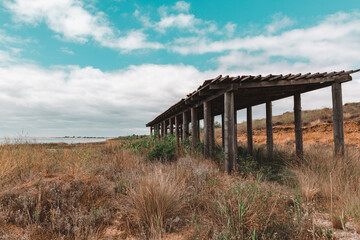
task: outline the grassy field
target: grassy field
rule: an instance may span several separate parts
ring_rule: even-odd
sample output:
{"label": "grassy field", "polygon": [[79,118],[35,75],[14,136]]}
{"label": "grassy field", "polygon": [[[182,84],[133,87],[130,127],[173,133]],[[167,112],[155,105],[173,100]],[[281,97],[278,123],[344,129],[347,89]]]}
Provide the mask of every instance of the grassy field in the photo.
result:
{"label": "grassy field", "polygon": [[126,138],[108,142],[70,145],[62,144],[20,144],[0,146],[0,239],[225,239],[358,239],[360,230],[360,148],[348,146],[345,158],[333,158],[332,147],[328,145],[307,146],[303,162],[294,157],[293,147],[283,146],[276,148],[273,159],[267,159],[264,146],[258,146],[251,156],[242,145],[238,149],[238,171],[230,175],[224,173],[224,161],[221,147],[217,145],[213,160],[203,159],[201,145],[193,152],[188,144],[177,149],[174,137],[169,136],[162,140],[146,137],[136,139]]}

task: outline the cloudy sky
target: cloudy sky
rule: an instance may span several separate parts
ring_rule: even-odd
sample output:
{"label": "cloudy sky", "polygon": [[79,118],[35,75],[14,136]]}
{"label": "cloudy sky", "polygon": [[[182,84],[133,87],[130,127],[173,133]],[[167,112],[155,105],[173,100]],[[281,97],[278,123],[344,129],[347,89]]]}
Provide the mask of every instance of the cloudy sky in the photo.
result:
{"label": "cloudy sky", "polygon": [[[360,68],[360,2],[356,0],[313,0],[291,1],[248,0],[230,1],[201,0],[195,1],[63,0],[0,0],[0,136],[63,136],[67,135],[88,136],[113,136],[148,133],[145,124],[196,88],[206,79],[220,75],[269,74],[347,70]],[[331,106],[331,88],[303,95],[303,110]],[[360,102],[360,74],[353,74],[353,81],[343,85],[343,102]],[[279,114],[286,111],[292,111],[292,98],[273,102],[274,113]],[[260,105],[254,109],[256,117],[264,117],[264,106]],[[238,111],[239,119],[243,120],[246,112]]]}

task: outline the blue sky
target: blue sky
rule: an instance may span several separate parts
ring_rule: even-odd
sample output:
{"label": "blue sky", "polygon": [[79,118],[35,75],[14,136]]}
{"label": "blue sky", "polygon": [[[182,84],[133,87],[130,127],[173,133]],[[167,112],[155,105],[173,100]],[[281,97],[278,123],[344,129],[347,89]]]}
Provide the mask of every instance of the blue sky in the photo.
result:
{"label": "blue sky", "polygon": [[[148,132],[144,125],[207,79],[218,75],[267,74],[346,70],[360,68],[360,2],[356,0],[332,1],[220,1],[169,1],[85,0],[0,0],[0,110],[0,136],[62,136],[67,135],[114,136]],[[330,88],[304,95],[303,109],[331,106]],[[344,102],[359,101],[360,75],[355,73],[353,82],[343,85]],[[275,115],[292,109],[292,99],[273,102]],[[254,111],[255,117],[263,117],[263,106],[257,106]],[[239,111],[239,120],[243,119],[244,112]]]}

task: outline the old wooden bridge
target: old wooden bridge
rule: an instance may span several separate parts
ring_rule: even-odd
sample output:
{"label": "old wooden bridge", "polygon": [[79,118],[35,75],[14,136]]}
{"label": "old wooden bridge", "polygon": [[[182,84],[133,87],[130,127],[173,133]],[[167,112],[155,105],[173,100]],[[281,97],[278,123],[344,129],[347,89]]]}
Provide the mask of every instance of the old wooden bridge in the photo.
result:
{"label": "old wooden bridge", "polygon": [[252,127],[252,106],[266,103],[267,154],[271,157],[273,150],[272,113],[272,101],[292,96],[294,97],[294,111],[296,154],[301,158],[303,154],[302,120],[301,115],[301,94],[307,92],[330,86],[332,87],[333,122],[335,154],[344,155],[345,148],[344,143],[343,110],[341,84],[352,80],[351,74],[359,70],[325,73],[317,73],[277,75],[258,76],[246,75],[234,77],[224,76],[219,76],[213,79],[207,80],[195,91],[189,94],[146,125],[151,128],[151,134],[155,134],[159,137],[174,133],[178,144],[186,140],[190,140],[189,123],[191,123],[191,141],[194,148],[200,141],[200,129],[199,120],[204,119],[204,154],[207,158],[211,157],[214,144],[214,116],[222,115],[222,134],[225,157],[225,169],[229,174],[236,165],[237,153],[237,116],[236,111],[247,108],[247,144],[249,152],[253,152]]}

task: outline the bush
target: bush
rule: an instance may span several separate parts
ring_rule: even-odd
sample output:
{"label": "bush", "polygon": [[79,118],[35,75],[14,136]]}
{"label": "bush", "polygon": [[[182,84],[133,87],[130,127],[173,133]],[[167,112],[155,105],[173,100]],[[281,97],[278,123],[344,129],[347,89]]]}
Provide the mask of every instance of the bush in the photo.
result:
{"label": "bush", "polygon": [[166,135],[166,136],[160,139],[161,140],[154,139],[151,147],[147,154],[148,159],[152,161],[153,160],[159,160],[162,162],[170,161],[174,159],[176,155],[176,144],[175,137],[172,135]]}

